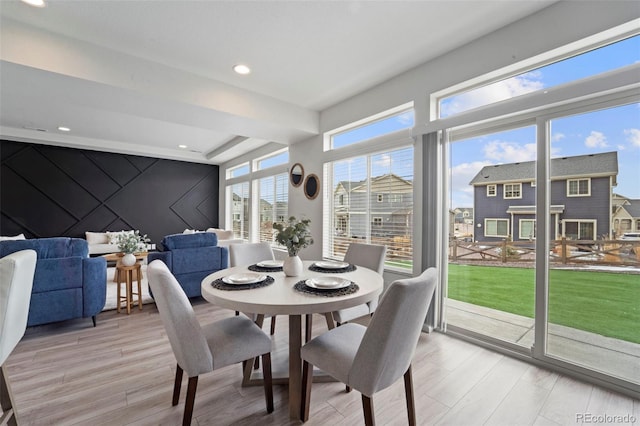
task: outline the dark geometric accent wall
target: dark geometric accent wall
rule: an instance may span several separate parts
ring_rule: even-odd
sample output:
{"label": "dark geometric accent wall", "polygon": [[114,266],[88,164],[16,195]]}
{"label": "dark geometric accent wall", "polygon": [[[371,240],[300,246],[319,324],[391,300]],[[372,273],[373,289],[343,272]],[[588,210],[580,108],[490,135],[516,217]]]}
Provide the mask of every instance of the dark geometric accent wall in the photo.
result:
{"label": "dark geometric accent wall", "polygon": [[153,243],[158,243],[164,235],[181,232],[186,228],[201,229],[218,226],[219,184],[218,166],[200,164],[138,156],[0,140],[0,235],[10,236],[22,233],[28,238],[64,236],[85,238],[85,231],[97,232],[136,229],[150,237]]}

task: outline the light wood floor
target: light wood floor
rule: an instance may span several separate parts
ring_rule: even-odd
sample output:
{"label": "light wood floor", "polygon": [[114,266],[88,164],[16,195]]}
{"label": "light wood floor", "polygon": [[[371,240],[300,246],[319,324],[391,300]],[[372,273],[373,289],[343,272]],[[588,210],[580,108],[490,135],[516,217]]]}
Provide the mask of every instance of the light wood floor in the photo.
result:
{"label": "light wood floor", "polygon": [[[110,311],[99,314],[97,328],[92,327],[90,319],[69,321],[30,329],[7,362],[9,377],[15,396],[18,417],[22,425],[177,425],[181,422],[186,381],[179,406],[171,407],[171,398],[175,361],[155,306],[150,304],[128,316]],[[640,424],[640,402],[530,365],[439,333],[421,336],[413,364],[418,423],[422,425],[574,425],[584,423],[575,419],[577,414],[636,416],[636,425]],[[200,377],[192,425],[287,425],[300,423],[288,420],[287,393],[284,386],[274,386],[275,412],[266,414],[262,387],[240,387],[240,366],[232,366]],[[346,394],[340,383],[314,383],[309,425],[363,425],[360,394],[356,391]],[[376,419],[379,425],[406,425],[406,414],[403,385],[401,381],[374,396]],[[279,355],[286,354],[287,322],[285,317],[279,317],[274,344],[274,370],[287,361]],[[234,314],[196,299],[194,307],[201,322],[213,321]],[[320,316],[314,318],[314,334],[322,333],[327,327]]]}

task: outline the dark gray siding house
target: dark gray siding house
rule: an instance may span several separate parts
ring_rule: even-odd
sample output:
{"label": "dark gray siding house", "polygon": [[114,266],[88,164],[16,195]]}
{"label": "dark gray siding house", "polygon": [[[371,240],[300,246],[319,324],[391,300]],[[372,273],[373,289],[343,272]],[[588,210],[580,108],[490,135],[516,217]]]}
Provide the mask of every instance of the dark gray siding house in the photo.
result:
{"label": "dark gray siding house", "polygon": [[345,236],[357,238],[364,238],[369,234],[378,237],[403,236],[409,235],[413,225],[413,183],[393,174],[387,174],[370,179],[372,181],[341,181],[334,190],[335,234],[341,236]]}
{"label": "dark gray siding house", "polygon": [[[606,153],[557,158],[551,160],[550,169],[551,180],[550,197],[551,202],[550,221],[550,239],[558,239],[564,237],[575,240],[593,240],[600,237],[611,236],[612,189],[616,184],[618,169],[617,152]],[[536,233],[535,208],[536,183],[535,178],[535,161],[487,166],[483,167],[470,183],[474,188],[474,240],[479,241],[497,241],[507,238],[517,241],[534,240]]]}

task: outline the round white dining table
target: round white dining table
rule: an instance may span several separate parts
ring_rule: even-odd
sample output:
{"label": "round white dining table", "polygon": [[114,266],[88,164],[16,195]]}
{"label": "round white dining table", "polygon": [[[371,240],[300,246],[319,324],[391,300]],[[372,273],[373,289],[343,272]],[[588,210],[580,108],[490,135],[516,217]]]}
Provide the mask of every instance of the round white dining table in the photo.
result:
{"label": "round white dining table", "polygon": [[[250,272],[247,266],[238,266],[218,271],[204,278],[201,284],[202,295],[205,300],[218,306],[237,311],[266,315],[287,315],[289,319],[289,374],[288,378],[289,396],[289,411],[291,419],[300,419],[302,361],[300,355],[300,350],[302,343],[302,315],[322,314],[363,304],[379,296],[383,288],[383,277],[373,270],[359,266],[354,271],[342,273],[327,273],[312,271],[308,268],[313,265],[314,261],[304,261],[303,273],[297,277],[288,277],[282,272],[259,272],[274,278],[274,283],[263,287],[238,290],[226,290],[213,288],[212,284],[215,280],[237,274]],[[322,295],[305,293],[294,289],[295,283],[315,277],[338,277],[347,279],[355,283],[360,288],[355,293],[330,297]]]}

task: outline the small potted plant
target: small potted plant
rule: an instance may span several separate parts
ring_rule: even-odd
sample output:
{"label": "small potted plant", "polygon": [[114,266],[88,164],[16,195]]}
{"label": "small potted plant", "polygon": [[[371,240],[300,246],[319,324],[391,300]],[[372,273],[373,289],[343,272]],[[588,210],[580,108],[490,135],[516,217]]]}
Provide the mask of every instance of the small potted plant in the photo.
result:
{"label": "small potted plant", "polygon": [[132,266],[135,264],[136,260],[134,253],[139,252],[144,250],[145,246],[150,240],[146,234],[141,236],[137,229],[135,232],[123,233],[117,236],[117,244],[119,249],[124,255],[121,260],[121,263],[126,266]]}
{"label": "small potted plant", "polygon": [[275,241],[287,248],[288,256],[284,261],[283,270],[286,276],[297,276],[301,274],[303,267],[302,262],[298,255],[299,251],[314,243],[309,229],[310,225],[310,219],[297,220],[295,216],[291,216],[286,223],[274,223],[273,227],[276,231]]}

